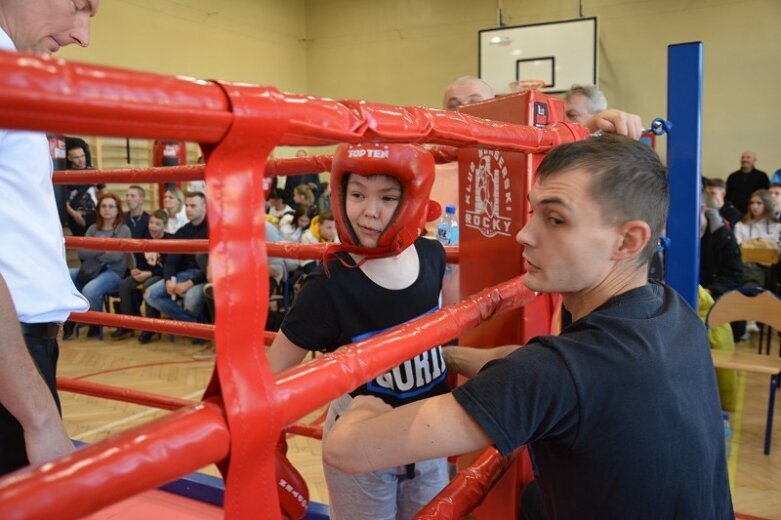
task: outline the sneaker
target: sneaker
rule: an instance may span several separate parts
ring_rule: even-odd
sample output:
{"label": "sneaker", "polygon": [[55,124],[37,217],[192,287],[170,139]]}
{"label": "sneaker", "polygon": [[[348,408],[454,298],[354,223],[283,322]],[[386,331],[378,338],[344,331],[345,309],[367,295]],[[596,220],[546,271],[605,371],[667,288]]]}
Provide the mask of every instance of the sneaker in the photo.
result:
{"label": "sneaker", "polygon": [[746,332],[749,333],[755,332],[753,333],[759,332],[759,328],[758,327],[756,321],[748,321],[746,327]]}
{"label": "sneaker", "polygon": [[131,332],[127,329],[121,328],[119,328],[112,332],[110,336],[113,339],[119,339],[123,338],[129,334]]}
{"label": "sneaker", "polygon": [[216,349],[213,344],[209,344],[202,349],[194,353],[192,357],[193,359],[198,361],[207,360],[212,360],[216,358]]}
{"label": "sneaker", "polygon": [[144,331],[138,337],[138,342],[142,344],[146,344],[150,342],[151,342],[155,335],[155,333],[154,332]]}

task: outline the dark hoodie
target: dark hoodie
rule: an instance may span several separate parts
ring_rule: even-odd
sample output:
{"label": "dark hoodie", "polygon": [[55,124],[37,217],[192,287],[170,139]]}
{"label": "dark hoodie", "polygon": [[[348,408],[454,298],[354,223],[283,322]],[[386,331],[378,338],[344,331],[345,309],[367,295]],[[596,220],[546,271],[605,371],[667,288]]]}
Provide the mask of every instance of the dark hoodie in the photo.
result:
{"label": "dark hoodie", "polygon": [[742,283],[743,267],[740,250],[733,233],[725,227],[721,216],[717,210],[710,209],[705,212],[708,223],[705,233],[701,238],[700,263],[700,271],[699,282],[703,287],[711,292],[712,296],[716,299],[726,292],[739,287]]}

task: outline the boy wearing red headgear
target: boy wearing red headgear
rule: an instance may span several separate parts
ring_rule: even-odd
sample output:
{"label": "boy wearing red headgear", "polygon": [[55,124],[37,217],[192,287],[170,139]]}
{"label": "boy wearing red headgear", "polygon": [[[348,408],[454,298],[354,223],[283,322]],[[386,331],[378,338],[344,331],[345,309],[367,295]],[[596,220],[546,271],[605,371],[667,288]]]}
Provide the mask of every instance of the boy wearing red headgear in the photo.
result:
{"label": "boy wearing red headgear", "polygon": [[[427,151],[412,145],[367,145],[343,145],[337,148],[332,167],[332,207],[341,242],[340,251],[309,276],[285,319],[268,355],[271,368],[275,373],[299,363],[309,351],[332,351],[342,345],[358,341],[438,309],[445,258],[444,250],[438,242],[420,237],[434,173],[434,160]],[[329,491],[331,519],[411,518],[447,484],[447,459],[439,458],[358,475],[349,475],[327,465],[324,469]],[[324,439],[336,420],[349,406],[354,395],[372,395],[394,407],[448,392],[447,373],[441,350],[438,345],[331,403],[324,429]]]}

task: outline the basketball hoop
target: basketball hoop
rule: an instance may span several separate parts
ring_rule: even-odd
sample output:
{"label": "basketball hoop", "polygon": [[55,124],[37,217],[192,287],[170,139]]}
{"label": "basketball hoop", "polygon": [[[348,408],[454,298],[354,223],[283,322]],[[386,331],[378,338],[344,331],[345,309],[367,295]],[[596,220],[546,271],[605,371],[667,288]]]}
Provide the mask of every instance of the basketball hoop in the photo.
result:
{"label": "basketball hoop", "polygon": [[537,79],[526,79],[524,80],[517,80],[512,82],[511,81],[509,85],[512,92],[520,92],[530,90],[539,90],[544,87],[547,83],[543,80]]}

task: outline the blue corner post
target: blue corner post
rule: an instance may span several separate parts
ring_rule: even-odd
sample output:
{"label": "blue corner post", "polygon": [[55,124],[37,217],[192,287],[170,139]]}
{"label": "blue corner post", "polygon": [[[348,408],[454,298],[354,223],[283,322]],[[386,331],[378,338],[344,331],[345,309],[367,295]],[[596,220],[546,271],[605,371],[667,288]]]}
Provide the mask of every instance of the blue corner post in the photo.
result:
{"label": "blue corner post", "polygon": [[701,182],[702,113],[702,80],[703,46],[701,42],[674,44],[668,47],[668,119],[672,126],[668,136],[667,153],[670,193],[670,206],[667,229],[668,245],[665,256],[665,270],[667,283],[682,295],[693,308],[697,310],[698,292],[700,241],[699,236],[699,213]]}

